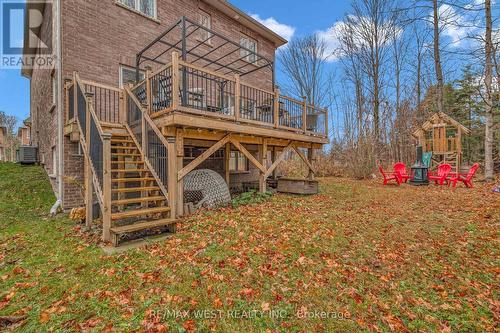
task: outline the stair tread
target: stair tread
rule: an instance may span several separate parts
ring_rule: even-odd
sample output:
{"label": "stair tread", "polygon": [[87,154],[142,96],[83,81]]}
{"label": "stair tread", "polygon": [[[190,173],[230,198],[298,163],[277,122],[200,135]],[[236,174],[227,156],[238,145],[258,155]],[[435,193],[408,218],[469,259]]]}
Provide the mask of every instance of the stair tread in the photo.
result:
{"label": "stair tread", "polygon": [[151,208],[135,210],[128,211],[117,213],[111,214],[111,220],[115,220],[132,217],[143,216],[147,215],[154,214],[162,213],[170,211],[170,207],[157,207],[155,208]]}
{"label": "stair tread", "polygon": [[123,205],[135,203],[150,202],[157,201],[166,200],[165,197],[161,196],[150,196],[152,197],[147,196],[149,197],[131,199],[127,199],[112,201],[112,204],[115,205]]}
{"label": "stair tread", "polygon": [[152,177],[143,177],[141,178],[120,178],[112,179],[113,184],[114,183],[121,182],[132,182],[149,181],[153,181],[156,179]]}
{"label": "stair tread", "polygon": [[116,139],[112,138],[111,141],[111,142],[122,143],[133,143],[135,142],[131,139]]}
{"label": "stair tread", "polygon": [[128,150],[137,150],[137,147],[135,146],[125,146],[113,145],[112,144],[111,149],[123,150],[127,149]]}
{"label": "stair tread", "polygon": [[148,191],[159,190],[159,187],[155,186],[151,186],[149,187],[140,187],[126,188],[122,188],[112,189],[113,194],[114,193],[125,192],[137,192]]}
{"label": "stair tread", "polygon": [[116,153],[112,152],[112,155],[115,156],[141,156],[141,154],[137,153]]}
{"label": "stair tread", "polygon": [[130,164],[136,163],[137,164],[142,164],[145,162],[141,160],[139,161],[111,161],[112,164],[117,164],[121,163]]}
{"label": "stair tread", "polygon": [[149,172],[149,170],[145,169],[115,169],[111,171],[116,173],[120,172],[121,173],[136,173],[145,172]]}
{"label": "stair tread", "polygon": [[120,234],[137,231],[146,229],[151,228],[159,227],[174,224],[178,221],[174,219],[159,219],[161,220],[149,221],[144,221],[136,223],[129,225],[118,227],[113,227],[110,229],[112,233],[116,234]]}

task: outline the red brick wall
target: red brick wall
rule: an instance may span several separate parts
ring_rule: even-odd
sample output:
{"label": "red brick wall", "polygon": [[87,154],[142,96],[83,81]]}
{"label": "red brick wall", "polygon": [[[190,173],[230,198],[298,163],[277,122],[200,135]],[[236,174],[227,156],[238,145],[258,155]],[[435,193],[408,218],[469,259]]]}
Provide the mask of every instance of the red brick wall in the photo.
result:
{"label": "red brick wall", "polygon": [[[63,57],[64,61],[63,70],[65,76],[70,76],[73,71],[79,71],[81,78],[117,86],[119,79],[119,65],[135,66],[135,55],[168,27],[175,23],[184,15],[197,23],[200,8],[211,15],[213,30],[226,36],[238,43],[242,33],[249,35],[258,41],[258,52],[267,58],[274,59],[275,48],[273,43],[244,27],[240,23],[215,9],[198,0],[157,0],[157,15],[159,23],[122,7],[116,4],[114,0],[90,0],[86,1],[76,0],[64,0],[63,5]],[[271,70],[263,70],[251,75],[245,76],[242,80],[260,87],[270,89],[272,80]],[[195,50],[201,54],[210,49],[207,45]],[[234,52],[233,58],[240,58],[239,52]],[[217,56],[218,50],[212,55]],[[245,69],[252,68],[252,64]]]}
{"label": "red brick wall", "polygon": [[[50,69],[38,69],[34,68],[32,74],[30,88],[30,106],[32,126],[32,144],[38,147],[40,161],[46,170],[48,174],[53,174],[54,167],[52,161],[52,148],[57,144],[57,111],[52,102],[52,75],[56,74],[54,70]],[[52,33],[51,25],[52,15],[50,10],[53,6],[47,6],[44,15],[45,19],[41,28],[41,35],[52,39]],[[51,182],[55,192],[57,189],[57,180],[51,177]]]}

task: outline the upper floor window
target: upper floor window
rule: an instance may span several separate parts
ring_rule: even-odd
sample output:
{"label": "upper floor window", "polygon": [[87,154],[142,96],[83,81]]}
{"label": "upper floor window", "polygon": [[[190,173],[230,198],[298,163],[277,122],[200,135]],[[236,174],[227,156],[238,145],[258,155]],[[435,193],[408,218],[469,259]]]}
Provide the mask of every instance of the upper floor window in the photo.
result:
{"label": "upper floor window", "polygon": [[[134,68],[122,66],[120,67],[119,84],[120,88],[122,88],[126,85],[130,83],[135,84],[136,82],[136,69]],[[141,81],[145,79],[145,75],[144,71],[140,71],[139,74],[139,80]]]}
{"label": "upper floor window", "polygon": [[132,9],[152,18],[156,18],[156,0],[118,0],[118,2]]}
{"label": "upper floor window", "polygon": [[[212,28],[212,23],[210,14],[202,10],[200,10],[199,17],[199,24],[203,27],[209,30],[213,29]],[[210,43],[210,39],[212,36],[210,32],[206,30],[202,29],[200,29],[200,40],[204,42]]]}
{"label": "upper floor window", "polygon": [[257,60],[257,41],[254,39],[245,35],[243,35],[240,39],[240,45],[246,49],[240,49],[240,56],[245,58],[244,59],[244,60],[251,63],[255,63]]}

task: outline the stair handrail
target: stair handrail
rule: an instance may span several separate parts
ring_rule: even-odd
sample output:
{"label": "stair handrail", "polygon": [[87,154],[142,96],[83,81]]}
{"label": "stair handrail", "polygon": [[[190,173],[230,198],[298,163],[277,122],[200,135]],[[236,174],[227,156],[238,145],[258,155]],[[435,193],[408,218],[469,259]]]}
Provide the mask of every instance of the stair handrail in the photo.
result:
{"label": "stair handrail", "polygon": [[[75,112],[75,116],[80,134],[80,142],[83,148],[85,157],[89,167],[87,171],[92,180],[86,183],[86,216],[87,226],[90,227],[93,215],[92,208],[92,199],[93,187],[102,211],[103,223],[103,237],[105,241],[110,241],[111,213],[111,134],[104,132],[102,128],[93,106],[91,94],[85,92],[84,86],[77,72],[74,72],[74,82],[75,92],[78,92],[77,87],[85,94],[85,135],[80,121],[79,108],[78,94],[75,94],[76,105]],[[100,142],[92,143],[91,127],[92,123],[94,125]],[[102,151],[97,150],[97,161],[92,158],[92,149],[98,148],[102,146]]]}
{"label": "stair handrail", "polygon": [[[146,133],[142,132],[143,141],[139,142],[131,128],[126,121],[125,126],[127,130],[136,144],[138,149],[140,153],[143,157],[144,161],[150,170],[164,196],[168,201],[168,192],[165,185],[159,176],[157,170],[155,170],[148,157],[144,152],[144,137]],[[163,145],[168,149],[168,144],[165,138],[154,122],[148,114],[147,110],[143,107],[129,87],[124,88],[126,94],[127,94],[136,106],[141,113],[141,125],[144,130],[145,121],[147,122]],[[167,157],[168,160],[168,154]]]}

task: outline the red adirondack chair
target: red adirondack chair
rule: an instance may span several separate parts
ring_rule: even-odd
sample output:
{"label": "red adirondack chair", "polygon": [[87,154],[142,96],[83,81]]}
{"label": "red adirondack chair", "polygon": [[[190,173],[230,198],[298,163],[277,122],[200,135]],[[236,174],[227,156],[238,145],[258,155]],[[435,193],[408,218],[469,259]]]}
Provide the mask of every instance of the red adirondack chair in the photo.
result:
{"label": "red adirondack chair", "polygon": [[457,182],[459,181],[463,182],[465,186],[469,188],[473,188],[472,178],[473,178],[476,172],[479,167],[479,163],[475,163],[471,168],[467,174],[465,174],[455,173],[451,174],[449,182],[454,187],[456,187]]}
{"label": "red adirondack chair", "polygon": [[382,166],[379,166],[379,170],[383,176],[384,179],[383,184],[383,185],[387,185],[389,181],[394,180],[395,180],[398,186],[402,183],[402,182],[401,178],[399,174],[395,172],[386,174],[383,169]]}
{"label": "red adirondack chair", "polygon": [[394,165],[394,172],[399,174],[402,182],[406,183],[410,178],[410,175],[407,173],[406,166],[404,163],[399,162],[395,164]]}
{"label": "red adirondack chair", "polygon": [[443,185],[450,173],[452,168],[451,165],[447,164],[442,164],[438,166],[437,174],[431,173],[430,172],[428,177],[430,181],[434,180],[435,184],[438,185]]}

